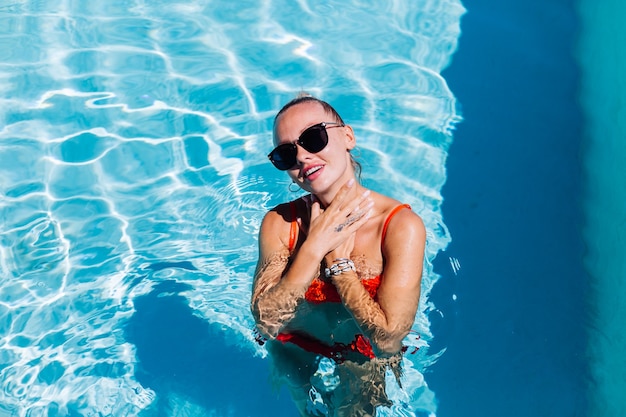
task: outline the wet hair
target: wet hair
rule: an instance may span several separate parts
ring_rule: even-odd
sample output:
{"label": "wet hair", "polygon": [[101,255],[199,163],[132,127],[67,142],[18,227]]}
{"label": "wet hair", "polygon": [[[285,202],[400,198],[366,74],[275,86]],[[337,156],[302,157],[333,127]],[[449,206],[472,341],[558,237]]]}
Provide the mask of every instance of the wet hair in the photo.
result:
{"label": "wet hair", "polygon": [[[322,108],[334,118],[337,123],[345,124],[345,123],[337,111],[328,103],[307,93],[302,92],[297,95],[298,96],[285,104],[276,115],[274,119],[274,128],[280,115],[290,108],[298,104],[310,102],[317,103],[322,106]],[[356,177],[360,182],[362,168],[360,163],[356,160],[352,154],[350,154],[351,163],[355,172]]]}

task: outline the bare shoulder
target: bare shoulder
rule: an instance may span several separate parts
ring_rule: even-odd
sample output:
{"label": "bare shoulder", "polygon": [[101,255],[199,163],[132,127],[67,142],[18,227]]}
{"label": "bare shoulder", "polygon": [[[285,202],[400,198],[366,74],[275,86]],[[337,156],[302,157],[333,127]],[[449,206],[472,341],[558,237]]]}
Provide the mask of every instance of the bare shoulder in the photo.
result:
{"label": "bare shoulder", "polygon": [[392,248],[397,251],[399,245],[405,247],[425,246],[426,232],[422,218],[408,206],[396,200],[390,199],[384,216],[386,223],[388,220],[383,248]]}
{"label": "bare shoulder", "polygon": [[[292,206],[292,202],[281,204],[268,211],[264,216],[259,233],[260,246],[265,249],[270,251],[284,249],[288,247],[290,229],[292,222],[296,220],[294,214]],[[299,203],[296,199],[296,204],[299,205]]]}
{"label": "bare shoulder", "polygon": [[381,215],[382,214],[381,218],[383,222],[389,219],[389,228],[393,224],[405,225],[408,227],[414,227],[419,229],[424,227],[421,217],[411,209],[409,205],[397,200],[378,193],[374,193]]}
{"label": "bare shoulder", "polygon": [[[388,222],[386,233],[382,246],[382,251],[385,262],[384,273],[385,277],[379,298],[387,299],[387,295],[397,298],[398,291],[402,292],[408,297],[415,302],[419,299],[419,295],[426,239],[426,232],[424,224],[420,216],[411,209],[399,203],[389,209],[387,216]],[[387,308],[391,308],[383,301]]]}
{"label": "bare shoulder", "polygon": [[289,203],[283,203],[273,208],[267,212],[264,216],[261,228],[272,228],[286,222],[289,216]]}
{"label": "bare shoulder", "polygon": [[425,227],[423,221],[420,216],[407,206],[403,209],[400,209],[390,218],[388,228],[388,234],[393,234],[393,232],[400,230],[404,233],[411,232],[421,234],[425,234]]}

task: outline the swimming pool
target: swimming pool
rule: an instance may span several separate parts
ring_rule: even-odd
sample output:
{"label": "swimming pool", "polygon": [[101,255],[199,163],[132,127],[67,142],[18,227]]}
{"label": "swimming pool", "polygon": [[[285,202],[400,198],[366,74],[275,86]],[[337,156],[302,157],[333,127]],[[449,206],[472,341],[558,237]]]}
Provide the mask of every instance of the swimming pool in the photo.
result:
{"label": "swimming pool", "polygon": [[523,416],[538,415],[581,416],[609,416],[625,414],[626,364],[622,355],[624,343],[624,222],[625,151],[623,90],[626,58],[622,47],[624,6],[619,2],[557,1],[518,4],[478,1],[464,2],[469,11],[463,19],[463,34],[452,65],[443,73],[463,107],[464,122],[460,124],[447,161],[448,179],[444,189],[444,217],[453,237],[447,252],[459,258],[463,273],[439,281],[458,295],[455,305],[437,304],[453,318],[434,334],[447,340],[448,349],[428,378],[441,403],[437,415]]}
{"label": "swimming pool", "polygon": [[[303,88],[332,102],[356,130],[366,184],[409,203],[424,217],[429,233],[426,291],[417,324],[419,353],[408,355],[406,389],[395,394],[415,415],[586,415],[589,377],[586,361],[587,317],[579,307],[588,306],[582,235],[581,109],[576,105],[576,87],[582,71],[571,55],[580,24],[571,2],[486,8],[480,1],[459,1],[328,2],[316,7],[304,2],[149,1],[92,3],[17,1],[0,3],[0,121],[0,210],[3,225],[0,236],[0,382],[0,415],[234,415],[294,415],[288,395],[271,390],[263,349],[253,342],[248,304],[259,220],[266,209],[291,197],[286,177],[275,171],[264,157],[271,148],[269,130],[274,111]],[[464,120],[461,124],[456,97],[460,98]]]}
{"label": "swimming pool", "polygon": [[[458,116],[454,97],[440,74],[455,50],[463,8],[458,1],[424,2],[418,10],[401,1],[387,5],[328,3],[320,7],[286,1],[264,2],[152,1],[92,3],[16,1],[2,4],[2,151],[0,159],[3,221],[1,262],[2,272],[1,414],[15,415],[293,415],[293,407],[285,393],[277,397],[270,386],[265,349],[254,342],[249,304],[251,280],[257,255],[256,234],[264,211],[292,196],[287,177],[273,169],[265,156],[271,147],[270,128],[274,112],[302,88],[332,102],[356,129],[366,184],[413,205],[429,227],[428,257],[430,261],[450,240],[441,215],[441,186],[445,181],[445,157]],[[424,381],[422,372],[440,353],[427,348],[432,337],[429,317],[436,308],[427,296],[438,277],[429,262],[424,280],[424,298],[415,328],[421,337],[408,339],[412,354],[406,356],[405,389],[395,393],[399,408],[387,413],[432,414],[435,408],[433,394]]]}

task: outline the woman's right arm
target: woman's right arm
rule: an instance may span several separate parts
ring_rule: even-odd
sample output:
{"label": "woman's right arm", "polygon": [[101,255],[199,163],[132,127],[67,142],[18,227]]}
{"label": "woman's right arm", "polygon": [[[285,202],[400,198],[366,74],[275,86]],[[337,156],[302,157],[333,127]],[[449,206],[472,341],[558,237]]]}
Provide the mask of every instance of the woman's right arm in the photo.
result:
{"label": "woman's right arm", "polygon": [[289,264],[289,250],[287,244],[280,237],[286,235],[285,231],[288,224],[277,210],[273,210],[267,213],[262,223],[259,235],[259,260],[256,269],[252,293],[251,308],[257,327],[262,335],[269,338],[275,338],[295,314],[297,308],[311,282],[319,273],[319,267],[322,256],[311,252],[305,241]]}

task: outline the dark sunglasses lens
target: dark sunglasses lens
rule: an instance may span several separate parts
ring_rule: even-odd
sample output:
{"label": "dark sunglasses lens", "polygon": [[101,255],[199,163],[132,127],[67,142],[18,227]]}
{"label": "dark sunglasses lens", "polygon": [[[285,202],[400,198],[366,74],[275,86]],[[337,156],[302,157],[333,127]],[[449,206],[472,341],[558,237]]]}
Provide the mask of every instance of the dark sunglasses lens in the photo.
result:
{"label": "dark sunglasses lens", "polygon": [[[298,144],[307,151],[311,153],[317,153],[324,149],[328,143],[328,136],[325,127],[321,124],[319,125],[315,125],[305,130],[298,139]],[[278,170],[287,170],[294,166],[297,162],[297,148],[295,144],[284,144],[275,148],[269,155],[271,161]]]}
{"label": "dark sunglasses lens", "polygon": [[315,125],[305,130],[301,135],[298,142],[303,148],[309,152],[314,153],[320,152],[323,148],[324,149],[328,142],[328,138],[326,130],[324,126],[319,125]]}
{"label": "dark sunglasses lens", "polygon": [[285,144],[279,146],[272,151],[270,155],[270,159],[277,169],[282,170],[286,170],[290,168],[296,164],[296,158],[297,148],[292,144]]}

